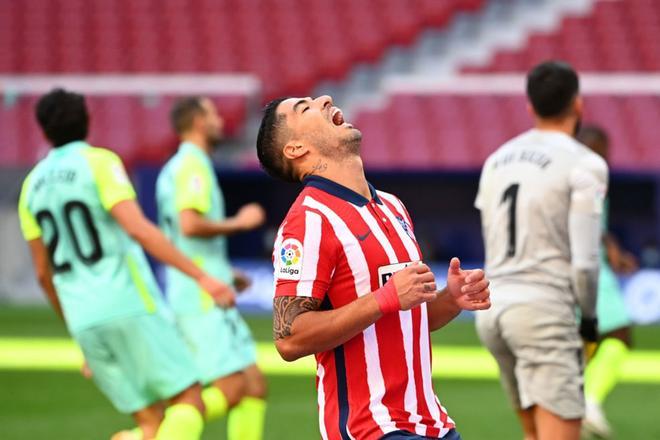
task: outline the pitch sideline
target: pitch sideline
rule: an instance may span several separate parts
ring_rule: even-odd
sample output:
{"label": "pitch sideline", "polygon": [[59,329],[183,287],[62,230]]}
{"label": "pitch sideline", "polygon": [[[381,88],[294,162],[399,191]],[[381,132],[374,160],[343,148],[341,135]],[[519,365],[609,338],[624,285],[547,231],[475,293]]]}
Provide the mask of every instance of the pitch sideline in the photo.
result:
{"label": "pitch sideline", "polygon": [[[79,370],[83,360],[81,352],[72,340],[65,338],[25,338],[3,337],[0,340],[0,370],[70,371]],[[468,379],[497,379],[498,375],[497,367],[493,359],[484,348],[469,346],[433,346],[433,377]],[[281,359],[272,344],[260,341],[257,345],[258,355],[258,363],[265,373],[271,375],[313,375],[315,371],[315,360],[310,356],[288,364]],[[660,384],[660,351],[632,351],[624,366],[621,378],[622,382]]]}

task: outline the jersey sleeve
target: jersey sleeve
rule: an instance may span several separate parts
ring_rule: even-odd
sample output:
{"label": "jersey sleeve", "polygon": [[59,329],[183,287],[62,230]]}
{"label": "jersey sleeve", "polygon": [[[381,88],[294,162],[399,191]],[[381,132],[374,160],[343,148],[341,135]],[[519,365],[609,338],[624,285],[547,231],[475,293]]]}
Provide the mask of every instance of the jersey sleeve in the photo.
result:
{"label": "jersey sleeve", "polygon": [[125,200],[133,200],[137,197],[135,191],[126,172],[124,165],[118,155],[108,150],[99,148],[94,148],[89,150],[87,157],[93,173],[101,203],[105,210],[109,211],[118,203]]}
{"label": "jersey sleeve", "polygon": [[572,170],[569,177],[570,181],[571,195],[569,214],[569,233],[573,265],[578,267],[587,268],[597,266],[598,262],[601,234],[601,218],[604,208],[604,203],[608,182],[608,169],[604,160],[595,154],[591,153],[579,160]]}
{"label": "jersey sleeve", "polygon": [[28,175],[23,183],[18,206],[18,210],[20,225],[23,236],[26,241],[30,241],[41,237],[42,233],[41,229],[35,217],[30,211],[28,207],[28,194],[30,186],[30,175]]}
{"label": "jersey sleeve", "polygon": [[207,213],[211,208],[211,192],[212,184],[211,177],[207,168],[200,161],[193,158],[188,158],[182,162],[180,167],[175,173],[175,207],[178,212],[187,209],[192,209],[202,213]]}
{"label": "jersey sleeve", "polygon": [[295,213],[290,213],[280,229],[275,243],[273,255],[275,290],[275,296],[299,296],[323,299],[329,287],[331,278],[336,266],[338,249],[337,240],[331,227],[318,212],[307,210],[301,210]]}

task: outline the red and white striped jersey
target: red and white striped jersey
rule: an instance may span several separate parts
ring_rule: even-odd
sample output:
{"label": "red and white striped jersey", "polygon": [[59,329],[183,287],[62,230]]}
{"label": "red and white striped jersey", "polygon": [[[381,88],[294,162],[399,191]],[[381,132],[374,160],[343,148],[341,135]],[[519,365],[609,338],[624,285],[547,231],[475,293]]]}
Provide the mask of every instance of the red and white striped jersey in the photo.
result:
{"label": "red and white striped jersey", "polygon": [[[292,206],[278,232],[273,255],[275,271],[275,296],[312,296],[323,301],[322,309],[339,308],[380,287],[402,263],[422,260],[421,253],[415,238],[410,217],[400,200],[393,195],[376,191],[370,186],[372,199],[368,200],[349,189],[324,178],[313,176],[305,180],[306,186]],[[317,384],[320,431],[323,439],[342,439],[375,440],[390,432],[403,430],[434,438],[442,437],[455,426],[433,391],[431,373],[431,351],[426,304],[410,310],[385,315],[358,335],[335,349],[317,354]]]}

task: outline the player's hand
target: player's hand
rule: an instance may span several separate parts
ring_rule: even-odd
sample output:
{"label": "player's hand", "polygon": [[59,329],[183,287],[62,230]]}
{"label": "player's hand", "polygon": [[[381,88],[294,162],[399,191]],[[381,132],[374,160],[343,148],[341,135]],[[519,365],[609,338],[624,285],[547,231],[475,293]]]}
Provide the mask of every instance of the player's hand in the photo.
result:
{"label": "player's hand", "polygon": [[588,318],[582,317],[580,323],[579,333],[584,341],[594,343],[598,341],[598,322],[596,318]]}
{"label": "player's hand", "polygon": [[201,289],[207,292],[214,300],[217,305],[223,308],[229,308],[235,306],[235,295],[231,287],[207,275],[205,275],[198,279],[198,283]]}
{"label": "player's hand", "polygon": [[458,307],[464,310],[482,310],[490,308],[491,304],[490,299],[489,281],[486,277],[484,271],[480,269],[472,270],[463,270],[460,266],[460,260],[454,256],[450,262],[447,278],[447,288],[449,293]]}
{"label": "player's hand", "polygon": [[83,365],[82,365],[80,370],[83,377],[87,379],[91,379],[93,377],[93,373],[88,364],[86,360],[84,360]]}
{"label": "player's hand", "polygon": [[241,293],[251,286],[251,279],[243,272],[235,268],[233,270],[233,280],[234,288],[236,289],[237,293]]}
{"label": "player's hand", "polygon": [[639,269],[639,265],[635,256],[629,252],[623,251],[621,253],[617,272],[625,274],[630,274],[637,271]]}
{"label": "player's hand", "polygon": [[418,262],[405,268],[394,274],[389,282],[393,283],[397,292],[401,310],[408,310],[420,304],[437,299],[438,293],[434,275],[426,264]]}
{"label": "player's hand", "polygon": [[266,218],[265,212],[261,205],[257,203],[251,203],[241,207],[235,217],[235,221],[239,224],[241,229],[245,231],[254,229],[260,226],[265,222]]}

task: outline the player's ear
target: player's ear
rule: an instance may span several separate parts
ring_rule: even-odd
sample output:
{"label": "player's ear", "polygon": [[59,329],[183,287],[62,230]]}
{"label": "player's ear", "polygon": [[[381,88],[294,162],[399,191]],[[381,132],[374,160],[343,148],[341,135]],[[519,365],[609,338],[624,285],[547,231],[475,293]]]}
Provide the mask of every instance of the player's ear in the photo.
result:
{"label": "player's ear", "polygon": [[200,113],[194,115],[192,121],[191,125],[192,131],[204,131],[205,129],[205,115]]}
{"label": "player's ear", "polygon": [[581,117],[583,113],[583,100],[581,96],[577,96],[574,100],[573,107],[574,113],[579,117]]}
{"label": "player's ear", "polygon": [[531,103],[527,102],[526,107],[528,114],[529,114],[533,117],[536,117],[536,114]]}
{"label": "player's ear", "polygon": [[297,159],[303,156],[309,152],[308,147],[302,143],[298,141],[294,141],[292,140],[284,146],[283,153],[285,158],[291,160]]}

